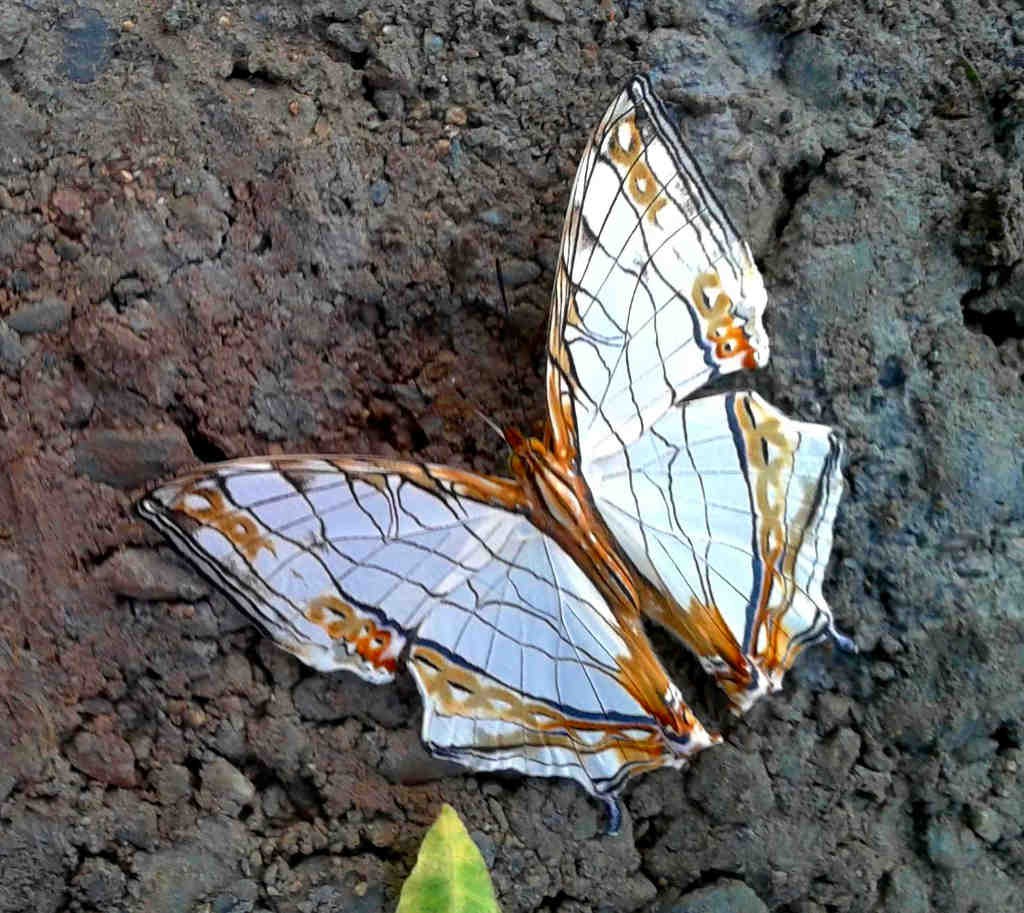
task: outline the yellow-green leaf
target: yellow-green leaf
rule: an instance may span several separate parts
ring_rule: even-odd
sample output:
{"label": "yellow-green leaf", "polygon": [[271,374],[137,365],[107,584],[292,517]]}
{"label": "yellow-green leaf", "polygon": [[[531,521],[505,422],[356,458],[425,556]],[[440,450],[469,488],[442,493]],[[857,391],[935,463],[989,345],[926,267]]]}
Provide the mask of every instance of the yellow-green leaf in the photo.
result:
{"label": "yellow-green leaf", "polygon": [[425,836],[419,852],[416,864],[402,888],[397,913],[500,913],[488,871],[479,850],[473,842],[456,812],[451,806],[445,804],[438,817]]}

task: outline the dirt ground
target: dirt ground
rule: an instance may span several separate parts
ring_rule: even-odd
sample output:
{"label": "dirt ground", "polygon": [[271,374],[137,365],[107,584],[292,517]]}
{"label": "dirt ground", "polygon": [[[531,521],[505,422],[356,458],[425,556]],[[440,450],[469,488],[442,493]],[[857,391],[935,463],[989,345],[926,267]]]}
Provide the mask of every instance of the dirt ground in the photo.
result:
{"label": "dirt ground", "polygon": [[[456,806],[486,856],[506,913],[605,911],[1003,913],[1019,908],[1024,872],[1024,188],[1024,13],[1014,0],[649,0],[522,0],[257,2],[0,0],[0,816],[0,911],[182,911],[308,913],[390,911],[424,830],[444,800]],[[849,445],[834,559],[826,589],[840,624],[862,648],[855,658],[820,648],[805,656],[782,692],[736,723],[680,646],[655,633],[656,647],[701,716],[724,727],[728,743],[701,755],[691,769],[645,776],[627,792],[623,836],[601,837],[602,811],[571,783],[466,775],[429,758],[418,743],[419,702],[409,681],[387,689],[309,672],[267,642],[130,516],[129,505],[146,485],[200,461],[263,452],[333,451],[415,456],[490,471],[503,465],[501,445],[473,411],[534,430],[542,417],[542,335],[560,226],[572,174],[587,135],[624,77],[649,71],[753,248],[770,287],[771,366],[745,381],[792,415],[841,427]],[[501,261],[508,310],[494,275]]]}

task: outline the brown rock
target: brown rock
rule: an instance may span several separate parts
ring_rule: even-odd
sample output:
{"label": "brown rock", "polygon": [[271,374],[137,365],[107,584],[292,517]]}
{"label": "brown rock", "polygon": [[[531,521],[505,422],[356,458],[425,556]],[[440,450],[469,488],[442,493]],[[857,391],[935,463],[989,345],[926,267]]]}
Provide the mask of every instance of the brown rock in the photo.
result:
{"label": "brown rock", "polygon": [[78,733],[67,752],[72,765],[87,776],[100,782],[123,787],[134,787],[136,783],[135,760],[131,747],[122,737],[113,732],[95,733],[83,730]]}
{"label": "brown rock", "polygon": [[129,548],[116,553],[98,569],[97,576],[109,585],[115,593],[131,597],[150,600],[181,600],[192,602],[207,594],[210,588],[194,573],[165,558],[161,553],[150,549],[135,549]]}
{"label": "brown rock", "polygon": [[156,431],[133,431],[111,430],[96,431],[76,447],[76,468],[79,473],[91,479],[122,489],[131,489],[171,473],[193,460],[193,455],[183,432],[176,427],[166,427]]}
{"label": "brown rock", "polygon": [[62,188],[55,191],[51,198],[51,205],[62,213],[67,216],[75,216],[79,214],[83,207],[83,200],[81,194],[75,190],[68,188]]}
{"label": "brown rock", "polygon": [[149,776],[150,782],[157,795],[158,802],[164,806],[174,805],[188,798],[192,790],[191,785],[191,776],[189,770],[182,765],[168,763],[152,771]]}

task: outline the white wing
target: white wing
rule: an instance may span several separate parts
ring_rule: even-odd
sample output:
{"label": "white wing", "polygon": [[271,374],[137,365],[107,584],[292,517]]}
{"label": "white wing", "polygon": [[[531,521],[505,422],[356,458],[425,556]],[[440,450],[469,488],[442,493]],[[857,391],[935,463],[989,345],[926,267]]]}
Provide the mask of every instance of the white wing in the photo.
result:
{"label": "white wing", "polygon": [[347,669],[374,683],[392,680],[399,662],[406,661],[424,700],[423,739],[431,750],[479,770],[510,769],[533,775],[570,777],[596,795],[613,795],[632,774],[666,765],[676,765],[711,740],[680,701],[666,708],[667,695],[677,695],[641,631],[620,623],[582,571],[558,546],[518,514],[521,493],[514,482],[420,464],[327,457],[284,457],[234,461],[173,482],[143,498],[139,510],[283,647],[317,669]]}
{"label": "white wing", "polygon": [[566,459],[579,455],[595,460],[637,440],[667,409],[718,375],[767,363],[768,342],[760,320],[766,301],[763,282],[749,252],[679,137],[677,129],[645,78],[634,78],[625,87],[598,125],[577,172],[568,208],[556,276],[548,348],[548,394],[553,450]]}
{"label": "white wing", "polygon": [[584,465],[599,511],[640,571],[676,604],[655,610],[656,618],[680,636],[721,683],[739,709],[745,709],[763,692],[775,688],[802,648],[832,635],[842,646],[852,646],[835,629],[832,616],[821,590],[831,548],[833,523],[842,488],[841,443],[830,427],[791,421],[754,393],[732,393],[694,400],[666,414],[643,437],[624,450]]}

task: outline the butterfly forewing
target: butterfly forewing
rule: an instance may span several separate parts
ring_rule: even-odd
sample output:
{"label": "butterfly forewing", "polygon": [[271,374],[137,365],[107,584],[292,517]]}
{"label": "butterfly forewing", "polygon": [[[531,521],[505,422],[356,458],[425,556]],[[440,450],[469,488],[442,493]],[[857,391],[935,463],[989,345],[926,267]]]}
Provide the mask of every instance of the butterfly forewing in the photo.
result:
{"label": "butterfly forewing", "polygon": [[636,78],[628,83],[598,126],[579,166],[569,202],[556,276],[549,338],[548,391],[553,447],[568,458],[595,459],[624,447],[641,436],[666,409],[718,375],[765,364],[769,346],[760,320],[766,301],[762,280],[746,244],[740,239],[646,79]]}
{"label": "butterfly forewing", "polygon": [[516,511],[522,506],[517,483],[421,464],[324,457],[283,457],[232,462],[180,479],[151,493],[139,510],[283,647],[320,670],[345,669],[373,682],[391,681],[399,664],[406,661],[424,699],[423,740],[433,751],[481,770],[510,769],[532,774],[572,777],[594,794],[612,794],[633,773],[674,764],[709,742],[705,732],[683,706],[674,722],[675,739],[662,734],[664,693],[673,689],[640,629],[621,623],[592,583],[564,551]]}

